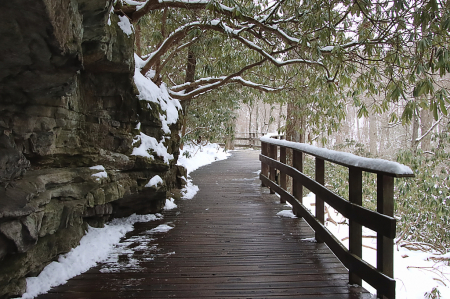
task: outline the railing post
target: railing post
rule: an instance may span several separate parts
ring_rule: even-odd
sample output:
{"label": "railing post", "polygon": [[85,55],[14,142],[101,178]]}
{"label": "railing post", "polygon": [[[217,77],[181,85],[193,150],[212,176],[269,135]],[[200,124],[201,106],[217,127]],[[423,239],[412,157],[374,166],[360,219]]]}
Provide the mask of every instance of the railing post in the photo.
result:
{"label": "railing post", "polygon": [[[378,174],[377,177],[377,212],[393,217],[394,213],[394,177]],[[394,243],[393,239],[386,237],[380,234],[377,234],[377,269],[389,277],[393,278],[394,271],[393,267],[394,263],[394,251],[393,247]],[[395,289],[390,291],[390,294],[386,294],[380,293],[377,289],[377,298],[395,298]]]}
{"label": "railing post", "polygon": [[[324,185],[325,169],[325,167],[324,160],[320,158],[316,157],[315,162],[315,180],[319,183],[323,185]],[[315,211],[316,217],[318,221],[322,224],[324,224],[324,200],[318,196],[316,194]],[[321,240],[318,234],[319,233],[315,233],[315,238],[317,243],[323,243],[323,240]]]}
{"label": "railing post", "polygon": [[[293,179],[293,196],[301,203],[303,203],[302,198],[303,200],[303,187],[301,183],[298,179],[294,178]],[[298,171],[303,172],[303,153],[299,151],[294,149],[293,152],[293,167],[298,170]],[[294,207],[293,213],[298,216],[300,216],[298,211],[294,210],[296,209]]]}
{"label": "railing post", "polygon": [[[265,163],[261,162],[261,174],[267,177],[268,177],[269,167]],[[265,142],[261,142],[261,154],[265,156],[268,156],[268,144]],[[262,181],[261,185],[262,187],[266,187]]]}
{"label": "railing post", "polygon": [[[279,178],[280,180],[280,187],[285,190],[287,190],[287,175],[280,170]],[[280,162],[284,164],[286,164],[286,147],[282,146],[280,146]],[[281,195],[280,196],[280,203],[286,203],[286,199]]]}
{"label": "railing post", "polygon": [[[269,157],[275,160],[277,160],[277,145],[269,144]],[[275,168],[271,166],[269,168],[269,179],[274,182],[276,181],[276,168]],[[270,187],[270,194],[274,194],[275,192]]]}
{"label": "railing post", "polygon": [[[353,203],[358,205],[362,205],[362,172],[359,168],[349,167],[349,201]],[[349,251],[353,254],[361,258],[362,256],[362,226],[354,221],[350,219],[349,222]],[[352,271],[349,271],[349,283],[361,285],[362,283],[362,279]]]}

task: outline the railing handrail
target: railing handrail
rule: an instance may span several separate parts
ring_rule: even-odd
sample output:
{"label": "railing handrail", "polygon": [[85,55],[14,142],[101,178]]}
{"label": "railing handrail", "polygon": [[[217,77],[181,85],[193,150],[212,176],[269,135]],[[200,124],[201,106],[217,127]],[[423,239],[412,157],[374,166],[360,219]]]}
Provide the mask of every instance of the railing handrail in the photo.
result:
{"label": "railing handrail", "polygon": [[355,167],[359,168],[363,171],[374,173],[380,173],[395,177],[414,177],[414,173],[409,167],[399,163],[377,158],[368,158],[362,157],[349,153],[341,152],[318,147],[308,144],[275,139],[270,135],[260,137],[261,142],[265,142],[270,144],[282,146],[289,148],[298,150],[305,153],[328,161],[337,164],[347,167]]}
{"label": "railing handrail", "polygon": [[[263,186],[269,187],[272,193],[279,193],[281,202],[290,202],[296,215],[303,217],[314,230],[317,242],[325,242],[342,263],[349,269],[349,284],[361,284],[363,279],[374,287],[382,298],[395,298],[395,280],[393,276],[393,247],[396,230],[396,221],[393,216],[394,210],[394,177],[410,177],[414,175],[409,168],[398,163],[379,159],[370,159],[335,151],[323,149],[304,144],[275,139],[270,136],[261,138],[261,172],[260,177]],[[348,167],[349,171],[349,200],[344,199],[325,187],[325,160]],[[333,207],[345,217],[349,219],[349,250],[324,226],[324,202]],[[373,211],[362,206],[362,171],[377,173],[377,211]],[[377,233],[377,267],[373,267],[362,259],[362,226],[368,227]],[[316,169],[315,180],[303,174],[303,153],[315,156],[316,160]],[[316,195],[316,217],[311,213],[302,203],[303,185]],[[293,178],[292,194],[287,191],[287,175]],[[287,164],[287,149],[292,149],[292,166]],[[279,179],[277,184],[275,177],[279,170]],[[278,162],[278,146],[280,150],[280,156]],[[376,163],[383,163],[377,167]]]}

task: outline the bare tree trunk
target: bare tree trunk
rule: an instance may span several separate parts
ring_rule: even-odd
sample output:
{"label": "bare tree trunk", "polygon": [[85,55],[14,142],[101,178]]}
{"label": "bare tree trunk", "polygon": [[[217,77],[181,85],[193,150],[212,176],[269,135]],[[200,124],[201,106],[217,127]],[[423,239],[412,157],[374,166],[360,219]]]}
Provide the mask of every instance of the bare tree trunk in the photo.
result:
{"label": "bare tree trunk", "polygon": [[369,146],[370,152],[372,156],[376,156],[377,154],[377,144],[378,140],[377,135],[377,128],[376,117],[374,114],[370,114],[368,121],[369,123]]}
{"label": "bare tree trunk", "polygon": [[250,102],[249,104],[247,104],[249,111],[249,119],[248,128],[249,138],[251,138],[251,134],[252,120],[253,107],[252,106]]}
{"label": "bare tree trunk", "polygon": [[[355,116],[357,129],[356,136],[356,141],[361,143],[361,138],[362,140],[361,136],[360,123],[359,121],[361,120],[357,117],[357,113],[355,111]],[[356,108],[355,109],[356,111]]]}
{"label": "bare tree trunk", "polygon": [[135,39],[136,53],[140,58],[142,55],[141,38],[141,27],[139,21],[136,25],[135,23]]}
{"label": "bare tree trunk", "polygon": [[292,103],[288,103],[287,119],[286,124],[287,127],[286,132],[286,140],[297,142],[300,142],[300,133],[298,129],[302,128],[301,127],[301,119],[299,119],[297,111],[297,107]]}
{"label": "bare tree trunk", "polygon": [[277,127],[277,131],[279,135],[281,132],[281,117],[283,105],[284,104],[280,103],[279,112]]}
{"label": "bare tree trunk", "polygon": [[[195,78],[196,62],[196,57],[194,52],[193,52],[192,48],[189,48],[188,53],[186,69],[186,73],[185,82],[193,82]],[[190,104],[190,100],[186,100],[181,102],[183,108],[184,116],[183,114],[182,129],[182,137],[184,137],[186,133],[186,128],[187,126],[186,121],[188,113],[189,106]],[[194,89],[192,87],[188,87],[185,91],[186,94]],[[182,142],[179,149],[183,149],[183,143]]]}
{"label": "bare tree trunk", "polygon": [[258,136],[259,128],[259,121],[260,123],[259,118],[260,118],[259,115],[259,104],[257,101],[256,107],[255,124],[255,128],[256,136]]}
{"label": "bare tree trunk", "polygon": [[[422,135],[428,132],[432,125],[432,114],[430,110],[426,109],[422,109],[420,113],[420,123],[421,135]],[[431,149],[431,133],[428,134],[428,135],[421,140],[421,149],[424,151],[430,151]]]}
{"label": "bare tree trunk", "polygon": [[417,115],[415,113],[413,116],[412,122],[413,120],[412,127],[411,145],[411,149],[415,152],[417,148],[417,144],[416,139],[418,138],[419,120]]}

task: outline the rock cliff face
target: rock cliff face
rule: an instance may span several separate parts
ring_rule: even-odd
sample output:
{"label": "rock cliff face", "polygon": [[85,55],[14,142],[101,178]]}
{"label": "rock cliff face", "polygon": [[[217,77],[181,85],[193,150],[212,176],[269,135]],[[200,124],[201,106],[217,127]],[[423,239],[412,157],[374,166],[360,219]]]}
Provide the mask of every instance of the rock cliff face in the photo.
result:
{"label": "rock cliff face", "polygon": [[[161,209],[168,193],[180,188],[184,170],[176,166],[179,144],[179,124],[171,124],[169,133],[163,133],[160,117],[164,112],[157,104],[138,100],[138,91],[133,81],[134,69],[134,36],[125,34],[118,25],[119,17],[110,13],[112,0],[14,0],[3,3],[0,13],[0,121],[0,299],[23,293],[26,286],[25,277],[35,275],[58,255],[77,245],[88,225],[101,226],[110,216],[121,217],[137,212],[144,213],[155,212]],[[165,138],[164,146],[175,158],[168,163],[156,155],[154,159],[133,155],[133,138],[141,132],[158,140]],[[148,188],[144,187],[154,175],[159,175],[164,181],[162,186]],[[105,171],[91,167],[102,164]]]}

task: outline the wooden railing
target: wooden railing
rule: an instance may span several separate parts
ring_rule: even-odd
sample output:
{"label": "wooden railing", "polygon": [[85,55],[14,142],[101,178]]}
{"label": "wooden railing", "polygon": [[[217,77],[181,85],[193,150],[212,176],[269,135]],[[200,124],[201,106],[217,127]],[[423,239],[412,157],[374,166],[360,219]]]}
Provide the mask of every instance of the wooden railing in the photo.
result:
{"label": "wooden railing", "polygon": [[260,148],[261,144],[260,141],[260,137],[264,135],[265,134],[259,133],[236,133],[235,135],[234,142],[234,146],[237,147],[259,148]]}
{"label": "wooden railing", "polygon": [[[261,137],[261,172],[260,177],[263,186],[269,187],[272,193],[278,193],[282,202],[288,201],[293,207],[294,213],[298,216],[303,217],[314,230],[316,242],[325,242],[332,251],[349,271],[349,283],[361,285],[363,280],[376,289],[379,298],[395,298],[395,280],[393,276],[393,248],[396,231],[396,221],[393,216],[394,210],[394,177],[410,177],[414,176],[411,170],[407,167],[397,163],[379,159],[368,159],[345,153],[318,148],[310,145],[280,140],[268,137]],[[325,169],[325,160],[349,168],[349,201],[343,198],[324,187]],[[324,201],[349,220],[349,250],[344,246],[324,225]],[[377,173],[377,211],[373,211],[362,206],[362,171]],[[362,225],[377,233],[377,265],[374,267],[362,259]],[[315,216],[302,204],[302,196],[303,186],[316,195]],[[315,180],[303,174],[303,161],[304,153],[315,157]],[[292,166],[286,164],[287,150],[292,150]],[[292,194],[287,191],[287,176],[292,177]],[[279,171],[278,185],[276,178],[277,171]]]}

